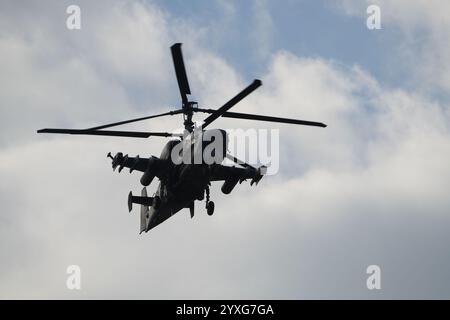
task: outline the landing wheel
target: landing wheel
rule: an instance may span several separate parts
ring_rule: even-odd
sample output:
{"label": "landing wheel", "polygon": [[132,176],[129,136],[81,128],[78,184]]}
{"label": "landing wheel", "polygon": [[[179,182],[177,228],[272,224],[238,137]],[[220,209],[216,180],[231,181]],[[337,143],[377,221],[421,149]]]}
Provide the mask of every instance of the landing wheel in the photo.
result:
{"label": "landing wheel", "polygon": [[155,196],[153,200],[153,205],[154,209],[157,209],[155,210],[159,209],[161,202],[161,198],[159,196]]}
{"label": "landing wheel", "polygon": [[206,206],[207,212],[208,215],[211,216],[213,215],[215,206],[213,201],[209,201]]}

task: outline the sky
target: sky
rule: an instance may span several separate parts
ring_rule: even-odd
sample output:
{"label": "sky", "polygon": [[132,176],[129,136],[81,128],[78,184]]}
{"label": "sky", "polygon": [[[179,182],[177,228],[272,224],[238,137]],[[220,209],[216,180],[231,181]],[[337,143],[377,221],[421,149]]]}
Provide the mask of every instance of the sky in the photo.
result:
{"label": "sky", "polygon": [[[0,203],[0,299],[61,299],[385,299],[450,298],[450,259],[447,248],[450,241],[450,124],[450,44],[449,1],[430,0],[361,1],[351,0],[323,1],[292,0],[276,1],[107,1],[4,1],[0,2]],[[119,152],[146,157],[159,154],[166,140],[157,137],[148,140],[101,137],[37,135],[35,130],[46,127],[82,128],[175,109],[181,105],[169,47],[181,41],[193,98],[203,108],[217,108],[258,77],[264,85],[232,109],[237,112],[247,112],[320,121],[329,125],[324,129],[221,119],[213,123],[218,128],[280,128],[280,167],[277,175],[264,177],[256,188],[243,183],[230,195],[220,193],[220,184],[213,184],[211,196],[217,206],[213,217],[206,216],[203,203],[196,203],[196,215],[192,221],[186,209],[148,233],[140,235],[138,210],[128,214],[126,202],[128,192],[140,193],[139,173],[113,172],[105,154]],[[123,127],[168,132],[181,126],[181,118],[176,116]],[[66,29],[66,8],[74,3],[81,8],[81,30]],[[81,267],[81,290],[68,290],[66,268],[73,264]],[[373,3],[381,9],[381,30],[368,30],[366,8]],[[376,264],[381,270],[381,290],[368,290],[366,268]]]}

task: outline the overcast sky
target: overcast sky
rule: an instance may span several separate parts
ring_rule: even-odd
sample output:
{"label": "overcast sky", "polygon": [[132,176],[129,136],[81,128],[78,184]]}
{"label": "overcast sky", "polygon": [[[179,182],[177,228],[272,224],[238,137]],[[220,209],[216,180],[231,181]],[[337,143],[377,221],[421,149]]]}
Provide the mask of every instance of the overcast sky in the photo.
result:
{"label": "overcast sky", "polygon": [[[342,0],[338,1],[170,1],[11,1],[0,1],[0,110],[0,298],[278,298],[450,298],[450,196],[450,64],[450,18],[450,2],[411,0],[379,1]],[[213,217],[206,216],[203,202],[196,204],[196,216],[191,220],[186,209],[147,234],[139,235],[138,209],[128,214],[126,203],[128,192],[140,193],[139,173],[112,172],[106,153],[119,151],[143,157],[160,154],[164,138],[138,140],[119,138],[36,135],[36,130],[47,126],[80,128],[179,108],[180,101],[169,48],[174,42],[182,42],[193,98],[204,108],[217,108],[256,78],[263,80],[263,86],[233,109],[239,112],[253,112],[325,122],[330,126],[325,129],[219,119],[213,125],[224,128],[280,128],[280,169],[277,175],[264,178],[257,187],[239,184],[230,196],[220,193],[220,184],[213,184],[212,197],[217,206]],[[125,128],[168,131],[180,127],[181,118],[176,116]],[[374,2],[381,7],[381,31],[366,28],[366,7]],[[66,8],[73,3],[81,7],[82,30],[66,29]],[[382,290],[366,289],[366,267],[373,264],[381,267]],[[66,268],[70,265],[81,266],[82,290],[68,290]]]}

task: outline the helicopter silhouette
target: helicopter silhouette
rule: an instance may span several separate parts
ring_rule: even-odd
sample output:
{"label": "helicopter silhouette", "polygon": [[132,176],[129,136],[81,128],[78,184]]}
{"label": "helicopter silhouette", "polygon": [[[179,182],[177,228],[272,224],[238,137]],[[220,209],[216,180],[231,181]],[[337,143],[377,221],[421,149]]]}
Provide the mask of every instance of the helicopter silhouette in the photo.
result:
{"label": "helicopter silhouette", "polygon": [[[48,133],[82,135],[94,135],[139,138],[147,138],[155,136],[172,138],[165,145],[159,157],[153,156],[148,158],[132,157],[119,152],[113,156],[109,152],[107,156],[112,160],[112,167],[120,172],[125,168],[129,168],[129,172],[137,171],[142,172],[140,183],[144,186],[140,196],[135,196],[130,192],[128,198],[128,208],[131,213],[133,204],[140,204],[140,233],[147,232],[163,222],[184,208],[189,208],[191,218],[194,217],[194,201],[199,200],[206,200],[206,210],[208,215],[213,215],[215,207],[214,202],[210,200],[210,187],[212,181],[224,181],[221,189],[224,194],[229,194],[238,183],[249,180],[251,185],[258,184],[266,172],[266,166],[255,167],[227,153],[228,136],[224,129],[205,129],[212,123],[220,117],[322,127],[326,127],[324,123],[254,114],[232,112],[228,111],[235,105],[263,84],[257,79],[218,109],[208,109],[198,108],[198,103],[187,99],[191,92],[186,72],[180,42],[170,47],[182,101],[181,108],[163,113],[106,124],[85,129],[39,129],[37,133]],[[160,117],[177,115],[183,114],[184,133],[125,131],[113,131],[105,129],[117,126]],[[216,148],[211,148],[214,161],[207,161],[201,157],[201,162],[193,161],[197,154],[202,154],[206,149],[219,140]],[[209,114],[204,120],[200,127],[196,127],[191,117],[198,112]],[[160,181],[154,196],[148,196],[146,187],[150,185],[155,177]],[[222,164],[225,158],[232,161],[235,165],[231,166]]]}

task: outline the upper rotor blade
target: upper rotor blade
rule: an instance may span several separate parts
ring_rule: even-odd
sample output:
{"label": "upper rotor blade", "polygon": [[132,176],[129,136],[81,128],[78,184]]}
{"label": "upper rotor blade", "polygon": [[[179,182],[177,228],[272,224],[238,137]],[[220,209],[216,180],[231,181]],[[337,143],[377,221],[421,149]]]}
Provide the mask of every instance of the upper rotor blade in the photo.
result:
{"label": "upper rotor blade", "polygon": [[[251,120],[265,121],[270,122],[284,123],[302,125],[322,127],[327,127],[327,125],[323,123],[319,122],[309,121],[296,119],[284,118],[269,116],[259,115],[255,114],[251,114],[232,112],[225,112],[221,117],[231,118]],[[197,111],[209,113],[213,113],[217,110],[207,109],[196,109]]]}
{"label": "upper rotor blade", "polygon": [[262,85],[262,84],[261,80],[255,79],[252,83],[233,98],[221,107],[213,112],[212,114],[205,119],[203,124],[202,127],[204,128],[210,124],[212,122],[221,116],[240,101],[252,92]]}
{"label": "upper rotor blade", "polygon": [[86,135],[92,135],[111,136],[126,137],[143,138],[147,138],[151,136],[157,136],[166,137],[175,136],[179,136],[179,134],[175,134],[164,132],[145,132],[123,131],[114,131],[102,130],[80,129],[49,129],[45,128],[47,129],[42,129],[37,131],[37,133],[52,133],[63,134]]}
{"label": "upper rotor blade", "polygon": [[191,94],[187,76],[181,49],[181,43],[176,43],[171,47],[171,51],[175,69],[178,84],[180,91],[181,96],[184,104],[188,103],[187,94]]}
{"label": "upper rotor blade", "polygon": [[163,116],[172,115],[183,113],[183,112],[182,108],[178,110],[172,111],[155,115],[148,116],[144,117],[136,118],[128,120],[112,123],[94,127],[87,129],[88,130],[97,130],[111,127],[130,123],[149,119]]}

